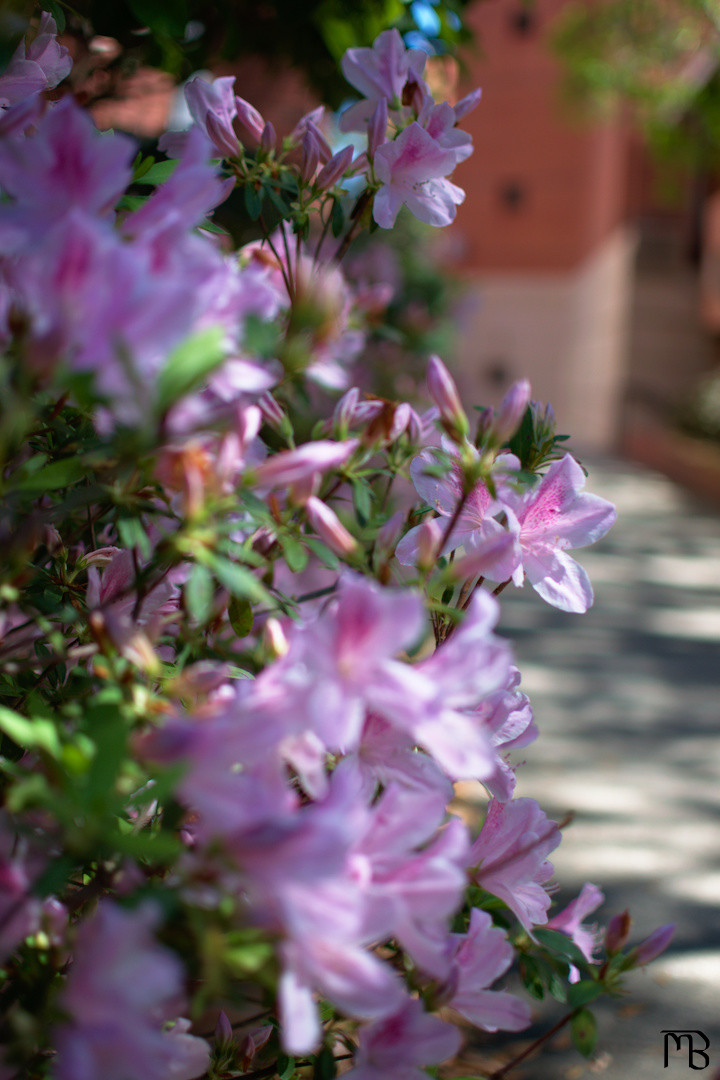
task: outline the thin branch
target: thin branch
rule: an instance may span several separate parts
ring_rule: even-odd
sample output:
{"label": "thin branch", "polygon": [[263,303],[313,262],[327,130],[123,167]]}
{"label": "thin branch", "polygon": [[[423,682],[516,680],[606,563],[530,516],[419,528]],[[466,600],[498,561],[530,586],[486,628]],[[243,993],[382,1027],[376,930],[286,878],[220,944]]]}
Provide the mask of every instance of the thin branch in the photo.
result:
{"label": "thin branch", "polygon": [[504,1080],[508,1073],[552,1038],[569,1023],[580,1010],[575,1008],[565,1015],[552,1027],[512,1060],[488,1076],[486,1080]]}

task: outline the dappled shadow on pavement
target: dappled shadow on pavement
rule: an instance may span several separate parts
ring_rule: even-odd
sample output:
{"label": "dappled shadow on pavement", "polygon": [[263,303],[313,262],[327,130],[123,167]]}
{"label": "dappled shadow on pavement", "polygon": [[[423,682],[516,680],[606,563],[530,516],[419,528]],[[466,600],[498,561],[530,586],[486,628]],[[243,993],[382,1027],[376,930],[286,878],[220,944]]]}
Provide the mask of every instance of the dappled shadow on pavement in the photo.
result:
{"label": "dappled shadow on pavement", "polygon": [[[598,916],[605,922],[614,912],[631,909],[636,940],[661,923],[677,922],[676,936],[667,955],[629,980],[630,997],[599,1007],[601,1053],[586,1063],[561,1038],[551,1050],[510,1076],[535,1080],[572,1080],[601,1074],[609,1080],[641,1080],[688,1075],[687,1054],[674,1056],[664,1069],[661,1028],[700,1028],[711,1039],[709,1079],[720,1069],[720,1015],[716,1006],[720,984],[720,517],[689,499],[665,479],[633,466],[609,461],[591,464],[588,489],[617,502],[620,520],[611,534],[595,547],[575,553],[591,575],[596,595],[595,607],[583,617],[550,610],[531,590],[511,591],[504,603],[501,630],[514,640],[524,688],[533,701],[540,735],[518,772],[518,794],[534,797],[557,820],[571,811],[576,815],[553,859],[564,900],[573,898],[586,880],[602,886],[607,899]],[[554,1003],[540,1016],[547,1026],[561,1015]]]}

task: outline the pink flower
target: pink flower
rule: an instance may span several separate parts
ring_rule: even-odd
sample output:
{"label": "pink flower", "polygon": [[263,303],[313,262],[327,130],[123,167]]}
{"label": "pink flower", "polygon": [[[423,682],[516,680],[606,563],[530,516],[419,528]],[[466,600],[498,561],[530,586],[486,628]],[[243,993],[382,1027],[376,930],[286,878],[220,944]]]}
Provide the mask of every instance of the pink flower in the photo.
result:
{"label": "pink flower", "polygon": [[552,464],[538,485],[523,495],[506,494],[503,498],[504,505],[514,514],[519,526],[518,538],[522,554],[522,565],[515,572],[513,579],[516,585],[521,585],[525,574],[539,595],[550,604],[562,610],[579,613],[585,612],[593,602],[592,586],[584,569],[567,554],[566,550],[589,545],[604,536],[616,519],[616,511],[612,504],[603,498],[584,492],[585,476],[580,466],[569,454]]}
{"label": "pink flower", "polygon": [[354,439],[341,442],[335,442],[327,440],[318,440],[304,444],[298,448],[279,452],[260,465],[256,471],[258,483],[261,487],[276,488],[305,482],[316,474],[321,474],[338,468],[345,463],[357,448],[358,440]]}
{"label": "pink flower", "polygon": [[[604,902],[604,895],[598,887],[586,882],[577,898],[569,903],[566,908],[556,914],[547,924],[548,928],[558,930],[570,937],[589,963],[593,963],[593,954],[600,940],[601,935],[596,926],[584,926],[581,921]],[[571,966],[570,982],[579,982],[580,974],[576,967]]]}
{"label": "pink flower", "polygon": [[0,78],[0,108],[11,106],[30,96],[55,87],[69,74],[72,68],[72,61],[68,48],[57,43],[57,26],[51,15],[43,10],[37,32],[29,46],[23,38]]}
{"label": "pink flower", "polygon": [[[487,486],[479,480],[466,499],[458,521],[442,548],[441,554],[446,554],[462,545],[468,557],[478,552],[483,560],[484,574],[496,581],[506,580],[515,567],[519,553],[513,543],[508,547],[504,542],[496,549],[489,542],[503,539],[508,532],[493,516],[502,509],[502,503],[492,497]],[[448,519],[453,516],[463,493],[463,478],[460,465],[452,455],[448,464],[448,455],[428,448],[412,461],[410,471],[414,486],[423,501],[432,506],[441,518]],[[519,467],[519,460],[510,454],[500,454],[493,465],[494,479],[499,496],[503,497],[506,483]],[[414,565],[417,557],[418,526],[408,531],[396,548],[397,559],[404,565]],[[437,476],[436,472],[445,465],[445,475]]]}
{"label": "pink flower", "polygon": [[661,925],[628,954],[634,959],[635,966],[643,966],[655,959],[667,949],[674,935],[676,923]]}
{"label": "pink flower", "polygon": [[76,938],[74,958],[59,1004],[71,1019],[57,1029],[57,1080],[168,1080],[191,1080],[202,1075],[209,1065],[209,1047],[205,1041],[187,1033],[188,1022],[179,1019],[168,1032],[163,1026],[176,1016],[175,1010],[182,993],[183,969],[175,955],[155,941],[152,931],[159,920],[152,904],[128,911],[105,899],[91,916],[80,925]]}
{"label": "pink flower", "polygon": [[486,890],[504,901],[527,931],[531,931],[532,926],[546,923],[550,899],[544,886],[553,875],[553,866],[545,857],[560,844],[561,836],[557,824],[549,819],[532,798],[520,798],[504,804],[492,799],[479,835],[471,848],[470,864],[476,868],[472,871],[472,878]]}
{"label": "pink flower", "polygon": [[353,554],[357,549],[357,542],[345,527],[331,508],[315,496],[310,496],[305,505],[309,523],[331,550],[343,557],[347,557]]}
{"label": "pink flower", "polygon": [[460,1048],[461,1037],[457,1029],[434,1016],[424,1013],[421,1002],[410,998],[399,1011],[361,1029],[359,1047],[354,1066],[346,1075],[351,1080],[425,1080],[427,1074],[422,1067],[443,1061],[454,1056]]}
{"label": "pink flower", "polygon": [[453,149],[443,148],[418,122],[413,122],[401,132],[397,138],[380,146],[375,156],[374,167],[382,186],[376,194],[373,205],[373,217],[379,226],[391,229],[402,205],[406,205],[412,214],[420,220],[432,225],[441,226],[449,224],[455,217],[455,206],[464,201],[464,191],[442,178],[454,170],[458,158]]}
{"label": "pink flower", "polygon": [[240,154],[241,148],[239,140],[232,123],[237,115],[237,107],[234,92],[235,76],[225,76],[215,79],[212,83],[199,76],[189,81],[185,88],[185,96],[189,110],[195,122],[210,140],[222,157],[235,158]]}
{"label": "pink flower", "polygon": [[342,59],[341,66],[344,75],[348,82],[363,94],[365,99],[345,110],[340,119],[340,130],[345,131],[362,130],[372,114],[379,99],[387,98],[390,108],[400,108],[403,89],[408,80],[416,81],[421,78],[427,59],[424,51],[413,49],[407,51],[397,28],[381,32],[371,48],[352,48],[347,50]]}
{"label": "pink flower", "polygon": [[458,945],[453,962],[453,980],[455,989],[448,1003],[474,1025],[488,1031],[521,1031],[531,1023],[531,1011],[527,1004],[510,993],[488,989],[492,983],[507,971],[514,959],[514,950],[502,930],[493,926],[490,916],[484,911],[472,909],[467,935],[454,935]]}
{"label": "pink flower", "polygon": [[51,224],[64,220],[69,211],[75,208],[87,215],[108,216],[131,179],[131,164],[135,151],[133,140],[122,134],[99,133],[86,111],[77,106],[71,96],[62,100],[42,118],[33,137],[21,140],[9,139],[0,144],[0,185],[13,201],[11,206],[4,207],[0,220],[10,217],[27,228],[31,236],[41,238]]}
{"label": "pink flower", "polygon": [[392,659],[397,653],[415,643],[422,631],[426,619],[420,597],[409,591],[383,589],[356,574],[345,573],[339,582],[337,597],[316,621],[305,627],[294,628],[290,640],[290,649],[276,675],[292,688],[295,712],[300,723],[316,733],[328,749],[346,751],[357,747],[367,709],[375,702],[391,705],[407,698],[414,678],[426,691],[427,682],[407,665]]}

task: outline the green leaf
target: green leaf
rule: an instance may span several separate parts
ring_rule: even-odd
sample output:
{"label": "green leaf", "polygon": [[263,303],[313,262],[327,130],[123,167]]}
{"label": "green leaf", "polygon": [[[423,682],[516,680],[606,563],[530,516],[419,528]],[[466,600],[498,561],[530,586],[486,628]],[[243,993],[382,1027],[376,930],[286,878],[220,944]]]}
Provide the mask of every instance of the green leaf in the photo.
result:
{"label": "green leaf", "polygon": [[520,963],[520,974],[523,984],[530,994],[539,1000],[543,1000],[545,995],[545,990],[541,974],[541,967],[537,960],[531,956],[522,956]]}
{"label": "green leaf", "polygon": [[144,559],[149,559],[152,553],[152,546],[140,519],[131,517],[118,518],[117,525],[118,533],[123,546],[128,549],[137,547]]}
{"label": "green leaf", "polygon": [[53,722],[46,718],[38,718],[28,719],[8,708],[0,706],[0,729],[23,749],[38,749],[44,751],[57,760],[61,755],[62,749],[57,730]]}
{"label": "green leaf", "polygon": [[157,186],[167,181],[173,174],[178,164],[178,159],[171,159],[164,161],[156,162],[148,167],[141,175],[134,178],[135,183],[152,186]]}
{"label": "green leaf", "polygon": [[75,456],[51,462],[35,471],[30,475],[26,475],[13,484],[13,490],[30,493],[39,493],[71,486],[83,477],[87,471],[87,467],[79,457]]}
{"label": "green leaf", "polygon": [[571,963],[585,967],[588,962],[580,950],[570,938],[558,931],[541,928],[533,932],[537,940],[551,954],[558,956]]}
{"label": "green leaf", "polygon": [[333,570],[337,570],[340,566],[340,562],[337,556],[321,541],[315,538],[306,537],[305,540],[306,545],[324,565]]}
{"label": "green leaf", "polygon": [[157,401],[159,410],[164,414],[172,404],[201,384],[224,360],[223,333],[220,327],[211,327],[187,339],[173,351],[159,375],[157,385]]}
{"label": "green leaf", "polygon": [[200,625],[204,625],[211,616],[215,592],[215,586],[212,574],[205,566],[196,563],[185,585],[183,592],[186,609],[192,620]]}
{"label": "green leaf", "polygon": [[277,1071],[279,1080],[290,1080],[295,1070],[295,1058],[281,1053],[278,1058],[277,1065]]}
{"label": "green leaf", "polygon": [[308,554],[306,549],[303,544],[294,537],[289,535],[282,538],[282,546],[286,562],[291,572],[298,573],[306,568],[308,560]]}
{"label": "green leaf", "polygon": [[253,182],[247,182],[244,188],[244,196],[245,206],[249,216],[253,221],[257,220],[261,215],[264,192],[264,188],[256,189]]}
{"label": "green leaf", "polygon": [[186,0],[173,0],[173,4],[169,4],[164,0],[127,0],[130,9],[143,26],[146,26],[156,34],[182,39],[184,35],[189,16]]}
{"label": "green leaf", "polygon": [[279,327],[276,322],[263,320],[259,316],[252,314],[245,319],[243,344],[246,352],[255,357],[271,359],[277,355],[280,343]]}
{"label": "green leaf", "polygon": [[353,483],[353,500],[359,523],[363,527],[367,525],[372,515],[371,488],[364,482],[355,480]]}
{"label": "green leaf", "polygon": [[228,608],[228,614],[231,625],[233,629],[239,638],[244,638],[250,633],[253,627],[254,618],[252,608],[249,600],[233,596],[230,601]]}
{"label": "green leaf", "polygon": [[313,1080],[334,1080],[337,1074],[337,1066],[332,1052],[330,1048],[326,1046],[316,1055],[313,1073]]}
{"label": "green leaf", "polygon": [[345,226],[345,213],[341,201],[337,198],[333,204],[331,215],[331,227],[332,233],[335,238],[339,237],[343,231]]}
{"label": "green leaf", "polygon": [[235,596],[248,599],[254,602],[272,603],[272,598],[268,591],[247,567],[232,562],[212,552],[205,552],[202,557],[203,561],[211,571],[218,581]]}
{"label": "green leaf", "polygon": [[570,985],[567,992],[567,999],[569,1004],[573,1007],[583,1006],[593,1001],[603,993],[603,987],[601,983],[593,980],[584,980],[577,983]]}
{"label": "green leaf", "polygon": [[588,1009],[582,1008],[573,1018],[571,1022],[571,1029],[573,1042],[577,1050],[585,1057],[590,1057],[594,1051],[597,1041],[597,1024],[594,1016]]}

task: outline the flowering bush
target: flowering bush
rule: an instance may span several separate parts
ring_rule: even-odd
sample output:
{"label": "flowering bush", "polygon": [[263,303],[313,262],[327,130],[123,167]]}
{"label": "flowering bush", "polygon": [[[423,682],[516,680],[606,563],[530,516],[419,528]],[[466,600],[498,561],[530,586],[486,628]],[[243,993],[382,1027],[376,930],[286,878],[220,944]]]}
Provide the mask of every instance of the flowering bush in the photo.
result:
{"label": "flowering bush", "polygon": [[[531,1001],[496,985],[515,962],[529,995],[563,1001],[581,1051],[592,1051],[591,1002],[667,945],[668,927],[627,953],[628,916],[614,918],[604,939],[583,921],[603,900],[594,884],[554,915],[548,885],[561,830],[532,799],[516,798],[512,754],[538,734],[508,645],[494,633],[502,589],[528,581],[546,603],[580,613],[592,603],[591,583],[568,552],[601,538],[615,519],[611,504],[584,491],[584,474],[523,381],[472,428],[447,368],[434,356],[428,365],[429,410],[361,394],[345,382],[363,331],[340,262],[361,228],[392,226],[401,205],[432,225],[448,224],[464,194],[447,178],[472,147],[457,123],[478,98],[436,105],[423,79],[424,57],[387,30],[370,49],[349,50],[342,70],[363,97],[344,114],[341,127],[367,134],[367,151],[329,147],[317,109],[282,140],[226,78],[187,85],[193,129],[165,136],[168,162],[142,158],[126,136],[99,132],[70,97],[50,105],[42,93],[66,76],[70,63],[46,14],[33,41],[19,49],[0,81],[0,274],[2,511],[0,912],[2,1076],[67,1080],[185,1080],[239,1076],[409,1080],[456,1054],[465,1022],[487,1032],[524,1030],[532,1021]],[[270,206],[282,223],[260,243],[229,253],[208,216],[236,185],[261,226]],[[454,780],[479,779],[489,795],[477,836],[452,812]],[[327,417],[318,386],[345,390]]]}

